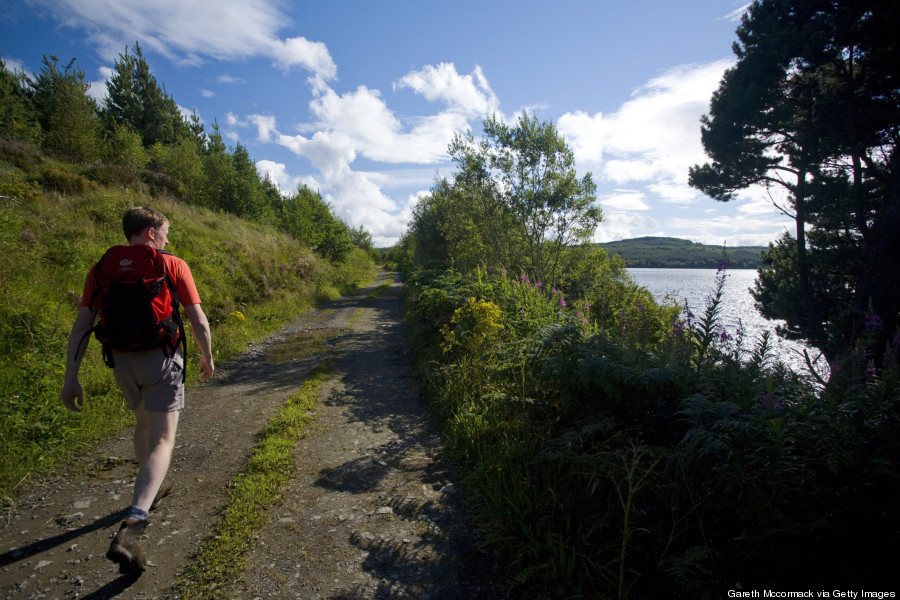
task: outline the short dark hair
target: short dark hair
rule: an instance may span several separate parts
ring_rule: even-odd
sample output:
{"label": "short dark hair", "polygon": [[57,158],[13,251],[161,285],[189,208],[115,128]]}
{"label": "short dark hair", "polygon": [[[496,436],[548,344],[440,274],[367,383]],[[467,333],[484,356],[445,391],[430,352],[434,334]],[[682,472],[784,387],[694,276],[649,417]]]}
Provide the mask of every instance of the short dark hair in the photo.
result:
{"label": "short dark hair", "polygon": [[169,221],[164,215],[149,207],[136,207],[127,210],[123,215],[123,231],[126,238],[130,241],[132,237],[138,235],[149,227],[158,228]]}

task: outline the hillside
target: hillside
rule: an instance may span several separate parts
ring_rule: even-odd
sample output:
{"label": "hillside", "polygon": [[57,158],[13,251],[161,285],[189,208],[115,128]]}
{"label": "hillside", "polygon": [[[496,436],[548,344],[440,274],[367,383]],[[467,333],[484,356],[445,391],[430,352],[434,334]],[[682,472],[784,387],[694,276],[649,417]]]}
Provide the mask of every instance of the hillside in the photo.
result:
{"label": "hillside", "polygon": [[[628,267],[639,268],[716,268],[723,257],[723,247],[696,243],[684,239],[664,237],[642,237],[600,244],[610,255],[618,255],[625,261]],[[760,246],[726,247],[726,253],[732,269],[756,269],[761,265],[760,254],[766,247]]]}

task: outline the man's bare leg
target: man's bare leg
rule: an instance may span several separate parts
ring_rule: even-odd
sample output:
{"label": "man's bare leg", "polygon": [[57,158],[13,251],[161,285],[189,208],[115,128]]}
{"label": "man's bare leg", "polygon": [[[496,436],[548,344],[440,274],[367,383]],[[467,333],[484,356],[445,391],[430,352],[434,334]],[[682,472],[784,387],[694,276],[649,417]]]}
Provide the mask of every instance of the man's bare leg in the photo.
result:
{"label": "man's bare leg", "polygon": [[138,475],[135,481],[132,505],[149,512],[152,503],[168,471],[174,446],[179,415],[179,411],[163,412],[149,412],[144,410],[142,403],[135,412],[137,422],[135,430],[134,447],[139,465]]}

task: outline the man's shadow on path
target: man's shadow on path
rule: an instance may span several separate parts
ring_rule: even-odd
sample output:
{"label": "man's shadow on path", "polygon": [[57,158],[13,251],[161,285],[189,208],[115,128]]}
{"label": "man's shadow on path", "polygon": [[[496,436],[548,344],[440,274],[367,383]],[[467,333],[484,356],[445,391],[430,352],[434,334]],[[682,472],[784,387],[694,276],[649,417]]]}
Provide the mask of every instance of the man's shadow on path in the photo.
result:
{"label": "man's shadow on path", "polygon": [[[89,533],[118,524],[122,519],[122,511],[117,511],[81,527],[41,540],[19,548],[14,548],[0,555],[0,567],[24,560],[73,540]],[[141,575],[122,575],[95,591],[85,596],[81,596],[82,600],[103,600],[115,597],[124,591],[136,582]]]}

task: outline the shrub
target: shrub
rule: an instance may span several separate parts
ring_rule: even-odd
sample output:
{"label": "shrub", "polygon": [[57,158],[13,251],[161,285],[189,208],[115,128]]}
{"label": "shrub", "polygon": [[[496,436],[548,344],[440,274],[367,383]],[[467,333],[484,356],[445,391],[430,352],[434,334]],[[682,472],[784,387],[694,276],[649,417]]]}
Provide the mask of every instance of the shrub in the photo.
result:
{"label": "shrub", "polygon": [[512,594],[538,598],[576,597],[711,598],[739,582],[747,589],[802,589],[829,573],[834,580],[864,587],[888,580],[900,545],[900,511],[890,490],[900,489],[900,365],[900,332],[877,358],[859,349],[834,366],[826,387],[817,387],[774,360],[767,334],[745,348],[741,333],[724,331],[718,317],[726,277],[720,272],[700,314],[677,319],[677,308],[644,303],[642,290],[615,279],[584,288],[603,291],[603,301],[582,302],[520,276],[448,272],[410,274],[405,290],[411,333],[427,395],[461,475],[461,486],[474,511],[484,543],[495,550],[500,564],[509,565]]}
{"label": "shrub", "polygon": [[41,183],[47,188],[62,193],[70,195],[76,195],[83,194],[92,188],[93,184],[90,180],[81,175],[53,167],[42,169],[41,176]]}

